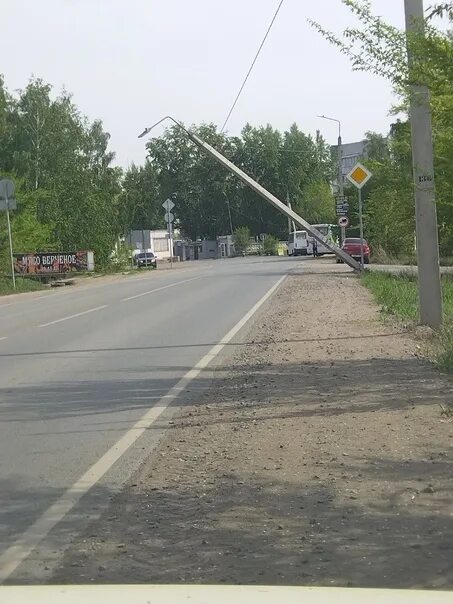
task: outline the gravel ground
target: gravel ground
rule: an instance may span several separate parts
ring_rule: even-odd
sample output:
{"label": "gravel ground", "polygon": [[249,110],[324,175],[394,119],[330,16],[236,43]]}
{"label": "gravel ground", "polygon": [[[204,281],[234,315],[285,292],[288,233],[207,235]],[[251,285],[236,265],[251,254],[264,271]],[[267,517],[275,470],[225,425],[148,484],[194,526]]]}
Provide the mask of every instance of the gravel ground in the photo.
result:
{"label": "gravel ground", "polygon": [[308,261],[300,272],[291,275],[270,301],[246,336],[219,368],[212,386],[193,406],[185,407],[170,426],[158,449],[149,457],[124,491],[114,498],[110,508],[67,552],[50,583],[179,583],[183,582],[244,584],[327,585],[452,588],[453,584],[453,425],[441,417],[439,403],[453,403],[451,383],[420,357],[420,340],[392,325],[382,324],[377,308],[357,278],[326,262]]}

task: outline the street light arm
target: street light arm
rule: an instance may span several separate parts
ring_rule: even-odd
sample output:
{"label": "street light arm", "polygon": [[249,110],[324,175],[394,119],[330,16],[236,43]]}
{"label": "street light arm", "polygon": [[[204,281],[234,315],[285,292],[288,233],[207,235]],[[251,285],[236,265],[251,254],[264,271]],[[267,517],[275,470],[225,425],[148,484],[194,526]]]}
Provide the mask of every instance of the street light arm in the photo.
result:
{"label": "street light arm", "polygon": [[340,140],[341,138],[341,121],[335,118],[330,117],[323,115],[319,115],[316,117],[320,118],[335,122],[338,124],[339,130],[339,134],[338,136]]}
{"label": "street light arm", "polygon": [[186,132],[189,136],[190,138],[190,133],[183,125],[183,124],[171,116],[167,115],[151,126],[144,129],[142,133],[138,135],[138,138],[141,138],[145,136],[150,132],[156,127],[164,121],[168,119],[174,122],[175,126],[176,125]]}

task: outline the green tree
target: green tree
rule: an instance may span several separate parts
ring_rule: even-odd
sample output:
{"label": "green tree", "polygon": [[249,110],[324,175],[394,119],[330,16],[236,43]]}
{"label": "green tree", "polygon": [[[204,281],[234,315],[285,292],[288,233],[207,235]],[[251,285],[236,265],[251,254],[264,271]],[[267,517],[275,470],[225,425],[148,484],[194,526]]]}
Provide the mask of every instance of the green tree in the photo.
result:
{"label": "green tree", "polygon": [[162,205],[164,198],[161,197],[161,192],[159,186],[158,175],[154,166],[148,160],[144,166],[137,166],[134,164],[127,170],[122,183],[122,191],[119,201],[119,218],[122,229],[124,233],[130,230],[140,229],[155,229],[164,228],[164,212]]}
{"label": "green tree", "polygon": [[[149,162],[156,171],[162,200],[172,196],[175,200],[174,215],[179,219],[183,233],[191,239],[210,238],[229,232],[229,223],[227,202],[225,197],[230,195],[231,179],[227,179],[227,172],[191,142],[180,128],[175,126],[168,129],[163,136],[151,140],[147,145]],[[202,125],[193,128],[194,132],[229,157],[231,157],[234,140],[218,133],[214,125]]]}
{"label": "green tree", "polygon": [[[253,234],[270,233],[286,237],[287,219],[253,191],[241,183],[190,141],[182,130],[175,126],[170,128],[160,137],[151,140],[147,145],[149,163],[155,172],[161,200],[171,196],[175,199],[176,206],[173,212],[180,222],[183,233],[190,238],[213,238],[231,231],[229,209],[232,224],[247,225]],[[300,131],[294,123],[288,132],[283,133],[269,126],[255,128],[247,124],[239,137],[229,137],[218,132],[214,124],[191,127],[195,133],[213,146],[267,189],[284,200],[288,195],[294,207],[307,212],[314,217],[326,220],[332,216],[333,202],[328,185],[332,172],[332,165],[329,148],[320,136],[314,140]],[[136,186],[137,199],[132,202],[132,206],[138,202],[141,184]]]}
{"label": "green tree", "polygon": [[[107,263],[116,240],[121,230],[119,217],[118,198],[120,191],[121,171],[111,166],[114,154],[108,150],[109,137],[99,121],[90,122],[80,114],[69,94],[63,91],[59,96],[53,97],[51,86],[38,79],[32,79],[24,90],[14,97],[8,94],[1,81],[0,86],[0,141],[5,141],[0,156],[2,174],[8,172],[15,181],[22,183],[18,189],[18,202],[26,207],[26,211],[19,211],[15,219],[15,228],[19,231],[22,223],[39,235],[39,246],[50,246],[54,249],[94,249],[97,265]],[[23,238],[23,245],[32,250],[36,246],[32,237]]]}
{"label": "green tree", "polygon": [[[26,188],[24,181],[11,174],[3,173],[1,177],[15,180],[17,204],[17,209],[10,212],[11,228],[13,237],[13,252],[33,252],[45,249],[52,250],[57,248],[52,225],[42,224],[37,218],[37,209],[42,194],[41,190],[31,191]],[[9,245],[6,216],[6,212],[0,212],[0,270],[10,270]]]}
{"label": "green tree", "polygon": [[[351,60],[354,69],[368,71],[387,78],[393,85],[395,91],[401,100],[400,110],[407,110],[411,84],[426,84],[431,92],[435,161],[435,170],[440,249],[443,255],[453,254],[453,174],[451,167],[453,160],[453,38],[451,32],[437,29],[430,18],[436,14],[452,17],[452,3],[442,3],[433,7],[417,30],[409,36],[403,31],[386,23],[381,17],[373,14],[370,1],[341,0],[358,19],[358,26],[348,28],[338,37],[318,24],[313,24],[323,35]],[[413,248],[414,228],[413,188],[409,129],[407,123],[395,124],[397,131],[392,132],[387,156],[372,160],[373,179],[363,192],[367,208],[367,226],[371,238],[375,238],[381,244],[402,251]],[[406,50],[409,46],[414,63],[409,71]],[[395,238],[401,239],[401,244],[396,244]]]}

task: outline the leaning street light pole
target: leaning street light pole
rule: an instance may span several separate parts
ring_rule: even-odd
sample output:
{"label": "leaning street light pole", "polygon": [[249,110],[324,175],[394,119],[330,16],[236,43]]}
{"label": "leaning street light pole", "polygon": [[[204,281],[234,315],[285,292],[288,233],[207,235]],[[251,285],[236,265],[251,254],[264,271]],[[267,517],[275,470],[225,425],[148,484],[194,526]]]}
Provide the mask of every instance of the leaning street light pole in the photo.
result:
{"label": "leaning street light pole", "polygon": [[169,119],[176,125],[183,130],[189,139],[253,190],[282,213],[304,229],[320,243],[324,245],[345,263],[358,272],[362,270],[360,264],[337,246],[333,244],[326,237],[280,200],[230,161],[210,145],[188,130],[179,122],[170,116],[166,116],[150,127],[145,129],[139,136],[139,139],[146,135],[156,126],[163,122],[164,120]]}
{"label": "leaning street light pole", "polygon": [[[442,305],[439,261],[437,215],[435,197],[432,129],[429,90],[427,86],[412,84],[410,88],[410,112],[413,170],[415,190],[416,243],[417,250],[420,322],[435,329],[440,328],[442,321]],[[405,10],[406,30],[408,38],[407,47],[409,71],[410,76],[414,66],[411,48],[411,35],[423,33],[424,15],[423,0],[404,0]]]}

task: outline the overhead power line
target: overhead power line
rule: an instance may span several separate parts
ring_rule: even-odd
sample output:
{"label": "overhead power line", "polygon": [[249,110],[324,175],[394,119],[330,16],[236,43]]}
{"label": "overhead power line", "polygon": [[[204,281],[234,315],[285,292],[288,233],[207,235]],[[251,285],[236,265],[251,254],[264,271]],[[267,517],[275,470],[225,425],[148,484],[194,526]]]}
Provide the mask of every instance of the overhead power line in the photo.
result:
{"label": "overhead power line", "polygon": [[266,32],[262,40],[257,52],[245,77],[234,101],[230,109],[221,129],[221,133],[223,132],[240,97],[243,90],[252,71],[259,56],[269,34],[275,21],[278,14],[283,4],[284,0],[280,0],[276,10],[274,14]]}

